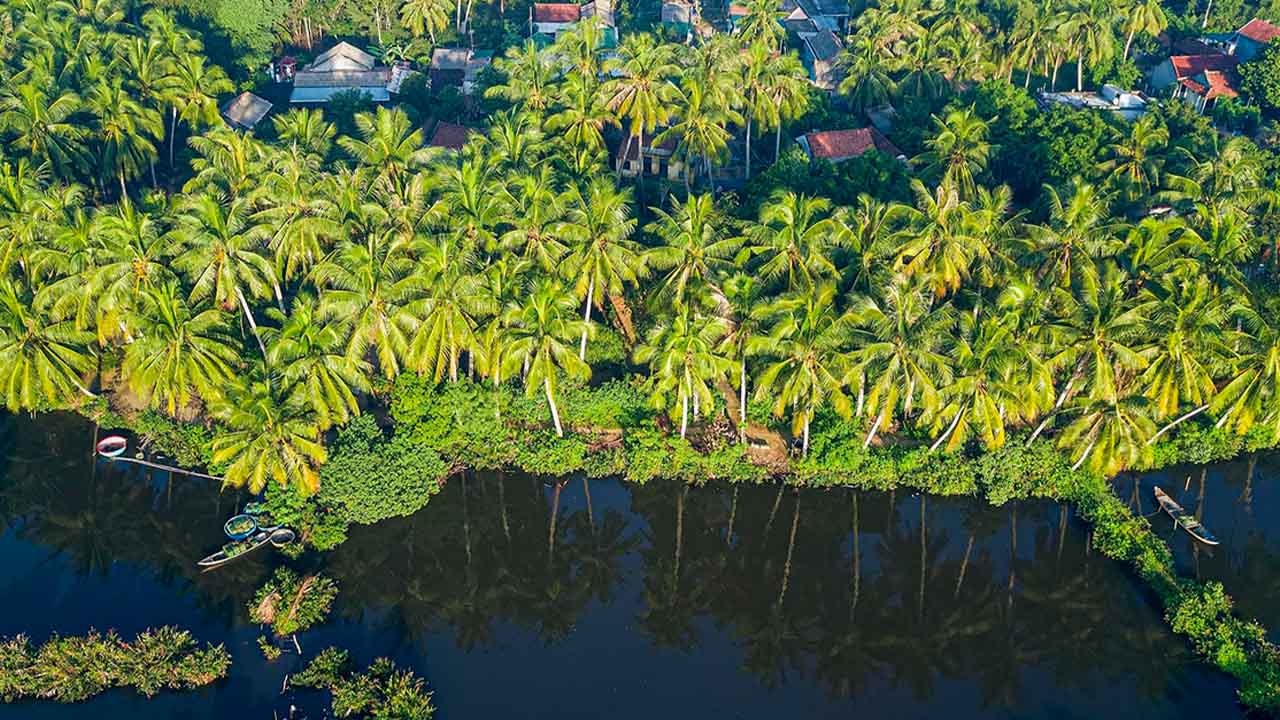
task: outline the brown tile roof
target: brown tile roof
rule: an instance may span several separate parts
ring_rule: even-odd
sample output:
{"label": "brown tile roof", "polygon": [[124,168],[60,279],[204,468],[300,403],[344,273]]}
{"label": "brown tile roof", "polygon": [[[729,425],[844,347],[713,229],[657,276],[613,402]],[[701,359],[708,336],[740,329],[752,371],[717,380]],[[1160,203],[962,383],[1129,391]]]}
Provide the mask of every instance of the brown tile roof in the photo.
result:
{"label": "brown tile roof", "polygon": [[732,17],[745,16],[749,14],[748,8],[743,5],[736,3],[731,3],[729,9],[728,14]]}
{"label": "brown tile roof", "polygon": [[1171,56],[1169,60],[1175,72],[1175,76],[1179,79],[1195,76],[1206,71],[1224,71],[1233,70],[1238,64],[1238,59],[1232,56],[1216,53],[1217,54]]}
{"label": "brown tile roof", "polygon": [[457,151],[462,150],[468,137],[474,130],[468,127],[443,121],[436,124],[429,146],[444,148]]}
{"label": "brown tile roof", "polygon": [[824,159],[836,161],[860,156],[873,148],[890,157],[896,158],[902,155],[901,151],[878,130],[873,127],[809,133],[805,135],[811,156],[816,159]]}
{"label": "brown tile roof", "polygon": [[578,21],[581,16],[581,7],[573,3],[534,3],[533,8],[533,16],[534,22],[543,23],[570,23]]}
{"label": "brown tile roof", "polygon": [[1234,98],[1240,95],[1234,87],[1234,78],[1229,74],[1217,71],[1208,71],[1193,78],[1183,78],[1180,83],[1198,95],[1202,96],[1207,100],[1223,97]]}
{"label": "brown tile roof", "polygon": [[1237,31],[1237,34],[1261,44],[1265,44],[1280,36],[1280,28],[1264,20],[1258,18],[1254,18]]}
{"label": "brown tile roof", "polygon": [[262,120],[273,107],[272,103],[250,92],[245,91],[226,103],[221,110],[223,117],[234,126],[246,129],[252,129]]}

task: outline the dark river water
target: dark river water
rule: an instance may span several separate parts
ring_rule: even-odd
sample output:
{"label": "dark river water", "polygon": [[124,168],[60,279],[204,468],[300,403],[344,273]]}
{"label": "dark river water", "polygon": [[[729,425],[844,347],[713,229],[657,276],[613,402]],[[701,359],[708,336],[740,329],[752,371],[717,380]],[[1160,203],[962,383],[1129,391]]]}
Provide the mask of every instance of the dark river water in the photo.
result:
{"label": "dark river water", "polygon": [[[142,699],[131,691],[112,691],[84,704],[0,704],[0,719],[270,718],[296,704],[312,718],[324,717],[325,698],[312,692],[281,691],[285,677],[326,645],[346,647],[361,664],[388,655],[428,678],[441,718],[937,718],[1227,718],[1240,716],[1231,680],[1197,662],[1184,642],[1170,634],[1146,591],[1123,566],[1089,551],[1085,528],[1052,503],[1022,503],[994,509],[979,501],[885,494],[661,483],[637,486],[572,478],[560,485],[525,476],[486,474],[457,477],[417,516],[354,529],[348,542],[332,554],[299,561],[335,577],[341,588],[331,620],[300,637],[301,648],[270,664],[262,658],[244,606],[282,556],[263,553],[201,575],[194,562],[221,544],[221,525],[240,498],[207,482],[92,461],[92,427],[73,417],[0,418],[0,635],[27,634],[34,640],[112,627],[125,634],[172,623],[232,650],[229,678],[205,690]],[[1192,551],[1191,541],[1157,518],[1187,572],[1224,581],[1243,612],[1280,628],[1280,538],[1275,460],[1207,467],[1202,498],[1200,467],[1116,481],[1150,513],[1152,481],[1175,491],[1224,541],[1214,556]]]}

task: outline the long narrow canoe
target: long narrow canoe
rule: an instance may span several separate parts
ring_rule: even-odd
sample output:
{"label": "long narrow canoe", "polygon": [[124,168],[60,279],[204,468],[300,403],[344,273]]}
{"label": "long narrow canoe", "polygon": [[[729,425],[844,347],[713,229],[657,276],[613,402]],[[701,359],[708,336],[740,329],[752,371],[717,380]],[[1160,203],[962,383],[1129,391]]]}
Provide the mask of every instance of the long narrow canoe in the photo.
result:
{"label": "long narrow canoe", "polygon": [[260,530],[249,537],[244,539],[227,543],[217,552],[198,561],[198,566],[209,569],[220,566],[232,560],[250,553],[269,543],[276,547],[282,547],[291,543],[296,539],[296,535],[292,530],[285,528],[279,528],[272,530]]}
{"label": "long narrow canoe", "polygon": [[1216,537],[1193,516],[1187,513],[1183,508],[1157,485],[1153,491],[1160,506],[1175,522],[1179,526],[1198,541],[1207,545],[1215,546],[1220,544]]}

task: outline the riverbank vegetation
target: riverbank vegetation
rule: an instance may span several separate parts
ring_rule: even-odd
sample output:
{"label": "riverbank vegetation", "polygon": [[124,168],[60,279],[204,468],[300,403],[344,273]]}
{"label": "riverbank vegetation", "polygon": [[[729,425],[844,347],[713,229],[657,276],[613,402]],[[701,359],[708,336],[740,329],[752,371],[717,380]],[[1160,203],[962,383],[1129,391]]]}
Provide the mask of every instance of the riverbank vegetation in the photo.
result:
{"label": "riverbank vegetation", "polygon": [[[225,73],[205,59],[202,39],[165,12],[102,4],[84,11],[40,0],[3,10],[6,26],[23,28],[5,42],[0,81],[0,386],[9,411],[71,407],[162,439],[256,493],[272,485],[273,512],[320,548],[341,541],[345,526],[414,512],[457,467],[522,467],[532,472],[757,480],[781,473],[802,482],[914,488],[947,494],[983,492],[994,500],[1039,495],[1074,502],[1162,596],[1173,624],[1217,664],[1242,679],[1246,701],[1264,706],[1277,698],[1274,650],[1226,611],[1217,591],[1176,579],[1144,522],[1115,515],[1100,478],[1188,454],[1274,446],[1280,438],[1280,324],[1276,324],[1275,153],[1243,137],[1222,136],[1180,102],[1159,107],[1135,123],[1061,108],[1045,112],[1008,77],[1076,57],[1076,82],[1114,58],[1104,47],[1156,31],[1084,9],[1053,30],[1071,46],[1024,42],[1026,53],[958,44],[995,21],[886,1],[854,21],[865,54],[849,58],[846,113],[810,86],[775,32],[725,34],[691,47],[632,32],[608,55],[594,26],[583,25],[551,44],[510,47],[483,93],[492,112],[459,154],[427,149],[411,103],[351,113],[288,110],[258,137],[221,126],[215,98],[232,90]],[[781,152],[782,130],[848,124],[886,98],[929,123],[901,123],[890,135],[912,158],[906,166],[874,154],[838,168]],[[669,141],[697,179],[623,182],[609,166],[609,140],[624,146]],[[770,168],[745,166],[738,193],[726,171],[739,135]],[[386,412],[394,425],[389,441],[372,420]]]}
{"label": "riverbank vegetation", "polygon": [[10,702],[26,699],[47,699],[62,702],[79,702],[113,688],[132,688],[149,698],[164,689],[183,690],[205,686],[225,676],[230,665],[230,653],[220,645],[203,647],[187,632],[170,626],[142,632],[130,641],[123,640],[114,631],[103,634],[93,631],[83,636],[53,637],[39,646],[34,646],[26,636],[18,636],[0,641],[0,699]]}
{"label": "riverbank vegetation", "polygon": [[288,568],[277,568],[271,579],[258,590],[248,607],[249,617],[255,623],[269,625],[277,637],[289,636],[306,630],[327,618],[333,600],[338,592],[337,584],[331,579],[320,574],[301,575]]}

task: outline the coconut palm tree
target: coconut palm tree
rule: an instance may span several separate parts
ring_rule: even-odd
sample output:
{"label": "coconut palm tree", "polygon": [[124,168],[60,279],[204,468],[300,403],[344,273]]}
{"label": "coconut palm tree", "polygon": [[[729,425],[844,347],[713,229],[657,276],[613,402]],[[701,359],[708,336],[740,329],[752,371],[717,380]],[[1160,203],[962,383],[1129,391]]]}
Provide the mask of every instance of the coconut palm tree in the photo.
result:
{"label": "coconut palm tree", "polygon": [[772,280],[785,276],[788,290],[815,287],[820,281],[834,278],[839,274],[829,255],[829,250],[839,239],[838,229],[830,216],[831,202],[824,198],[813,198],[788,191],[777,191],[761,208],[758,222],[750,226],[746,233],[747,248],[743,251],[752,256],[766,256],[758,270],[761,277]]}
{"label": "coconut palm tree", "polygon": [[1038,266],[1037,274],[1047,282],[1066,288],[1081,278],[1096,278],[1097,272],[1095,261],[1111,252],[1117,226],[1108,213],[1109,200],[1097,187],[1077,177],[1071,183],[1070,194],[1064,198],[1054,187],[1044,187],[1050,214],[1049,225],[1035,227],[1026,240],[1027,252],[1026,258]]}
{"label": "coconut palm tree", "polygon": [[[783,126],[800,118],[808,112],[811,98],[807,72],[797,56],[792,52],[777,57],[771,65],[772,71],[761,77],[761,90],[764,96],[774,106],[775,112],[770,116],[775,134],[775,162],[780,156],[781,138]],[[767,131],[767,126],[761,123],[762,131]]]}
{"label": "coconut palm tree", "polygon": [[650,399],[655,409],[670,412],[673,416],[679,407],[681,439],[686,437],[691,407],[693,419],[697,421],[702,408],[715,406],[711,385],[731,370],[733,363],[718,351],[718,343],[726,335],[727,323],[721,319],[696,313],[694,307],[682,306],[669,321],[655,325],[645,342],[636,349],[635,361],[650,364]]}
{"label": "coconut palm tree", "polygon": [[962,281],[969,276],[970,266],[977,260],[985,260],[989,253],[980,236],[975,233],[968,204],[961,200],[957,191],[949,183],[940,184],[931,195],[920,181],[912,179],[912,187],[917,197],[917,208],[907,208],[902,212],[908,223],[898,234],[900,244],[895,260],[895,268],[910,278],[918,276],[940,297],[959,288]]}
{"label": "coconut palm tree", "polygon": [[225,195],[232,198],[253,198],[263,191],[259,181],[269,168],[268,146],[250,134],[238,132],[225,126],[191,138],[189,145],[197,152],[190,165],[195,174],[182,188],[188,197],[200,194],[211,195]]}
{"label": "coconut palm tree", "polygon": [[1218,391],[1210,405],[1211,412],[1218,416],[1216,427],[1225,427],[1242,436],[1258,424],[1270,431],[1270,438],[1280,439],[1280,327],[1273,323],[1269,312],[1261,312],[1256,307],[1242,306],[1235,309],[1233,314],[1240,322],[1243,334],[1227,384]]}
{"label": "coconut palm tree", "polygon": [[432,45],[436,44],[437,33],[446,30],[449,25],[449,16],[454,4],[448,0],[406,0],[400,9],[401,20],[415,38],[420,37],[425,33],[429,36]]}
{"label": "coconut palm tree", "polygon": [[851,401],[845,391],[845,379],[849,372],[850,318],[837,312],[834,305],[837,290],[833,284],[826,282],[785,296],[769,306],[767,314],[770,331],[767,338],[758,338],[748,343],[748,350],[764,354],[773,359],[758,378],[756,398],[771,400],[773,415],[780,417],[790,410],[792,421],[792,432],[802,436],[802,454],[807,455],[811,422],[817,410],[828,402],[839,415],[848,418],[851,412]]}
{"label": "coconut palm tree", "polygon": [[645,252],[642,259],[646,267],[664,274],[656,291],[658,297],[671,299],[676,306],[684,306],[691,291],[696,296],[698,290],[706,286],[718,293],[720,288],[715,287],[719,275],[732,267],[731,260],[743,242],[741,238],[725,237],[725,221],[716,210],[711,195],[689,196],[682,204],[674,201],[675,211],[670,213],[659,208],[652,209],[658,219],[646,229],[661,240],[662,244]]}
{"label": "coconut palm tree", "polygon": [[397,196],[401,195],[409,179],[410,173],[426,164],[430,153],[424,146],[421,128],[415,128],[403,110],[380,107],[373,113],[359,113],[355,118],[359,138],[345,136],[338,138],[338,144],[364,167],[368,168],[378,177],[388,182]]}
{"label": "coconut palm tree", "polygon": [[778,18],[778,5],[770,0],[748,0],[745,4],[746,14],[739,22],[736,31],[745,47],[760,46],[770,53],[776,52],[780,48],[786,32]]}
{"label": "coconut palm tree", "polygon": [[654,143],[659,145],[673,140],[676,145],[676,152],[681,158],[684,165],[684,181],[688,195],[691,176],[700,163],[707,175],[714,193],[714,165],[729,156],[729,142],[733,139],[727,128],[729,123],[744,124],[744,118],[735,110],[717,101],[709,95],[705,85],[688,77],[681,85],[675,100],[679,108],[670,126],[654,137]]}
{"label": "coconut palm tree", "polygon": [[928,293],[904,279],[895,279],[885,288],[880,298],[865,296],[855,302],[849,313],[858,348],[854,354],[859,391],[857,409],[859,416],[868,411],[873,419],[863,446],[869,446],[879,432],[892,424],[896,417],[910,417],[915,410],[921,410],[926,416],[938,409],[941,399],[937,389],[950,385],[953,377],[952,362],[943,351],[956,319],[949,305],[935,307]]}
{"label": "coconut palm tree", "polygon": [[1130,200],[1137,201],[1148,196],[1152,189],[1160,185],[1164,160],[1163,151],[1169,139],[1168,130],[1152,116],[1144,116],[1127,128],[1127,134],[1122,133],[1117,142],[1108,145],[1106,150],[1107,158],[1098,165],[1099,171],[1107,173],[1111,181],[1116,183],[1126,190]]}
{"label": "coconut palm tree", "polygon": [[206,67],[204,55],[193,52],[187,52],[179,55],[175,60],[171,82],[169,86],[169,98],[172,105],[169,138],[169,165],[173,168],[177,126],[179,120],[188,124],[193,130],[199,127],[213,125],[220,122],[216,100],[217,94],[234,91],[234,86],[223,70],[215,65]]}
{"label": "coconut palm tree", "polygon": [[126,346],[121,369],[132,391],[144,402],[173,417],[187,409],[196,396],[208,399],[218,396],[223,385],[233,377],[239,361],[238,349],[230,334],[227,316],[216,307],[194,308],[189,305],[177,283],[168,282],[143,292],[136,311],[137,338]]}
{"label": "coconut palm tree", "polygon": [[998,147],[987,141],[987,123],[970,108],[963,110],[954,110],[948,113],[945,119],[934,116],[935,134],[926,141],[926,151],[914,159],[913,163],[924,167],[926,174],[940,178],[940,182],[950,187],[964,200],[972,199],[976,192],[975,176],[985,170],[991,153]]}
{"label": "coconut palm tree", "polygon": [[349,324],[342,332],[348,337],[346,355],[354,361],[364,361],[371,352],[377,359],[379,371],[390,379],[396,377],[408,361],[410,339],[419,322],[412,312],[412,304],[422,296],[425,282],[415,273],[416,267],[407,242],[391,231],[370,232],[361,239],[342,241],[328,257],[312,270],[311,280],[319,290],[319,313],[322,321]]}
{"label": "coconut palm tree", "polygon": [[1168,27],[1168,18],[1159,0],[1134,0],[1125,11],[1124,26],[1127,33],[1122,58],[1127,60],[1136,34],[1140,32],[1151,37],[1156,37]]}
{"label": "coconut palm tree", "polygon": [[730,313],[728,329],[721,341],[720,349],[728,359],[738,362],[739,404],[739,416],[737,420],[740,438],[744,439],[746,427],[748,379],[747,358],[751,350],[760,348],[752,344],[764,334],[764,322],[769,310],[764,300],[762,287],[751,274],[739,273],[727,279],[723,286],[724,297]]}
{"label": "coconut palm tree", "polygon": [[[108,339],[120,336],[130,337],[136,334],[133,324],[133,308],[142,298],[143,293],[177,280],[166,256],[169,245],[155,216],[126,200],[99,213],[94,219],[93,237],[100,247],[93,266],[81,277],[85,298],[95,305],[95,320],[99,344],[105,344]],[[79,323],[82,328],[89,324],[82,316]]]}
{"label": "coconut palm tree", "polygon": [[232,310],[238,306],[252,330],[264,357],[267,353],[248,300],[268,298],[274,293],[278,302],[283,303],[283,296],[269,260],[262,254],[269,229],[254,222],[245,199],[235,199],[225,203],[207,195],[199,195],[184,202],[176,221],[177,225],[171,233],[174,259],[172,266],[187,277],[191,285],[190,299],[193,303],[210,297],[223,310]]}
{"label": "coconut palm tree", "polygon": [[314,108],[295,108],[286,113],[274,115],[272,120],[279,142],[301,148],[304,152],[323,159],[328,156],[337,130],[333,123],[325,120],[322,110]]}
{"label": "coconut palm tree", "polygon": [[1095,64],[1107,61],[1113,56],[1115,39],[1114,30],[1115,6],[1108,0],[1082,0],[1071,9],[1067,11],[1067,15],[1060,27],[1060,32],[1074,49],[1077,61],[1077,91],[1083,91],[1084,67],[1086,59]]}
{"label": "coconut palm tree", "polygon": [[589,182],[585,191],[575,186],[569,191],[566,217],[558,232],[570,243],[570,252],[562,266],[572,280],[574,291],[584,299],[583,323],[578,360],[584,360],[593,305],[600,304],[596,294],[620,296],[626,284],[637,284],[644,269],[640,259],[639,246],[630,238],[635,228],[635,219],[630,216],[630,192],[618,189],[609,179],[598,177]]}
{"label": "coconut palm tree", "polygon": [[144,168],[150,167],[157,153],[153,140],[163,137],[163,122],[159,112],[145,107],[126,92],[120,82],[109,84],[102,81],[91,90],[85,105],[97,118],[95,133],[99,148],[100,169],[118,178],[122,197],[127,194],[126,180],[141,174]]}
{"label": "coconut palm tree", "polygon": [[1047,369],[1028,347],[1017,342],[1008,323],[994,316],[975,317],[967,312],[958,316],[958,331],[950,352],[954,362],[954,379],[940,389],[938,409],[926,417],[926,422],[932,421],[935,438],[931,451],[944,447],[948,453],[960,449],[971,439],[978,439],[987,450],[1004,446],[1007,427],[1030,419],[1047,409],[1053,401],[1051,380]]}
{"label": "coconut palm tree", "polygon": [[594,78],[579,74],[569,75],[563,86],[559,104],[560,110],[548,117],[545,126],[548,133],[559,134],[573,148],[586,151],[600,151],[604,146],[603,127],[614,123],[614,117],[607,107],[605,92]]}
{"label": "coconut palm tree", "polygon": [[292,301],[289,314],[285,315],[275,308],[268,309],[267,314],[279,327],[265,328],[264,335],[268,348],[267,363],[282,380],[283,392],[290,402],[304,403],[313,410],[318,428],[323,431],[335,425],[344,425],[360,413],[357,393],[369,392],[371,367],[363,358],[354,358],[347,354],[349,324],[322,321],[319,303],[311,293],[301,293]]}
{"label": "coconut palm tree", "polygon": [[890,102],[898,89],[892,75],[892,56],[874,37],[862,35],[852,37],[852,42],[842,51],[838,61],[845,69],[846,75],[839,87],[839,92],[847,98],[852,112],[857,116],[863,116],[870,110]]}
{"label": "coconut palm tree", "polygon": [[439,206],[434,213],[445,227],[447,233],[468,253],[493,249],[497,240],[495,230],[503,219],[506,209],[503,204],[503,196],[499,189],[499,173],[489,159],[479,154],[469,154],[440,174],[442,183]]}
{"label": "coconut palm tree", "polygon": [[1140,395],[1130,395],[1125,397],[1090,399],[1083,399],[1077,411],[1078,417],[1063,430],[1058,441],[1059,447],[1067,449],[1074,460],[1073,470],[1084,466],[1092,472],[1109,477],[1131,467],[1141,467],[1150,463],[1152,455],[1149,439],[1156,433],[1155,424],[1151,419],[1148,401]]}
{"label": "coconut palm tree", "polygon": [[508,377],[517,376],[523,369],[526,394],[532,397],[544,392],[548,404],[557,436],[563,437],[563,429],[556,397],[561,378],[580,381],[588,380],[591,373],[589,365],[572,351],[572,341],[581,333],[589,333],[592,327],[575,317],[577,302],[574,295],[551,278],[542,278],[525,302],[509,310],[510,341],[502,371]]}
{"label": "coconut palm tree", "polygon": [[93,397],[81,379],[93,369],[93,359],[88,349],[92,336],[75,328],[72,322],[55,320],[35,309],[31,294],[13,280],[0,277],[0,389],[3,393],[4,407],[11,412],[24,410],[33,412],[44,407],[59,407],[72,402],[78,394]]}
{"label": "coconut palm tree", "polygon": [[212,442],[213,463],[225,464],[224,484],[231,487],[248,487],[251,493],[260,493],[270,481],[284,487],[292,486],[304,493],[314,493],[319,487],[318,469],[328,459],[313,412],[306,404],[287,399],[279,383],[270,383],[260,377],[251,377],[242,385],[231,385],[225,399],[214,404],[214,413],[226,429],[216,434]]}
{"label": "coconut palm tree", "polygon": [[7,85],[0,93],[0,130],[11,136],[10,147],[28,156],[37,165],[48,161],[59,177],[71,177],[73,172],[87,169],[86,129],[73,118],[82,109],[82,100],[73,92],[40,87],[32,82],[15,85]]}
{"label": "coconut palm tree", "polygon": [[510,47],[494,64],[495,68],[505,76],[505,82],[485,89],[485,97],[502,99],[512,103],[521,103],[527,109],[536,113],[543,113],[551,106],[554,96],[554,82],[561,72],[558,59],[548,50],[543,50],[530,38],[523,45]]}
{"label": "coconut palm tree", "polygon": [[410,362],[419,373],[429,374],[438,383],[447,371],[450,381],[457,381],[460,356],[464,352],[472,353],[472,366],[479,342],[477,331],[481,319],[498,311],[482,280],[474,271],[476,259],[467,248],[459,249],[447,239],[441,239],[422,247],[417,272],[422,275],[426,292],[423,298],[409,306],[410,312],[421,320],[409,348]]}
{"label": "coconut palm tree", "polygon": [[610,69],[620,75],[606,83],[607,107],[614,115],[619,125],[626,123],[629,137],[622,157],[628,157],[632,147],[636,148],[637,156],[643,159],[644,137],[645,133],[653,133],[658,125],[666,123],[671,118],[673,105],[677,97],[677,88],[669,81],[680,73],[670,46],[658,43],[648,32],[627,35],[618,49],[617,58],[609,63]]}
{"label": "coconut palm tree", "polygon": [[563,197],[556,192],[554,175],[549,165],[543,165],[508,179],[499,204],[508,208],[504,222],[512,227],[500,236],[499,245],[503,251],[515,253],[546,273],[554,272],[562,258],[569,252],[558,233],[565,210]]}
{"label": "coconut palm tree", "polygon": [[343,229],[335,219],[336,210],[332,200],[326,197],[311,156],[289,152],[274,162],[270,171],[260,179],[262,191],[259,202],[263,207],[254,214],[253,220],[272,229],[267,245],[273,256],[275,277],[281,282],[288,283],[304,276],[322,258]]}

